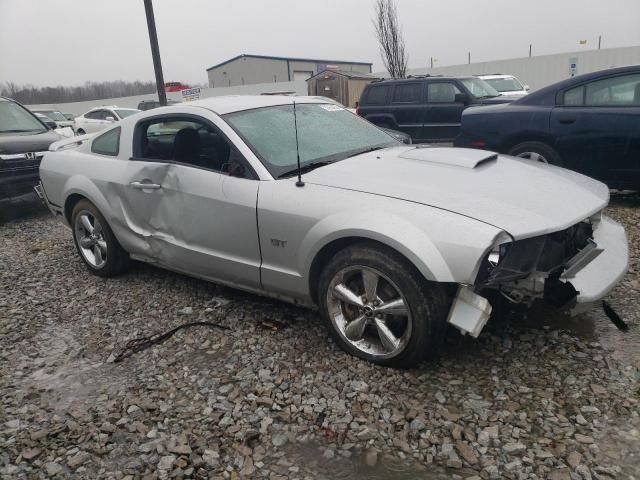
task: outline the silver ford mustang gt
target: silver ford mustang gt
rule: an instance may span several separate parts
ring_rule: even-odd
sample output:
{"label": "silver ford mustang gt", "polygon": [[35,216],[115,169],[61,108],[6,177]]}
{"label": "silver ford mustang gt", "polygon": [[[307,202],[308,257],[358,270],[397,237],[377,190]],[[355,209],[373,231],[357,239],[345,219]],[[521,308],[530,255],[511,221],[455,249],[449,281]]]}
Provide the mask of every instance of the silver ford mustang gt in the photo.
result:
{"label": "silver ford mustang gt", "polygon": [[574,312],[603,297],[625,273],[629,259],[624,229],[601,213],[610,198],[606,186],[579,174],[556,167],[475,150],[404,145],[376,127],[340,107],[310,97],[234,96],[214,98],[152,110],[131,116],[99,134],[58,141],[44,157],[40,170],[42,193],[51,211],[70,226],[79,255],[90,271],[105,278],[123,272],[132,258],[219,283],[300,304],[318,306],[334,339],[345,351],[378,364],[407,367],[439,352],[447,322],[476,337],[491,314],[491,302],[498,298],[526,306],[539,299]]}

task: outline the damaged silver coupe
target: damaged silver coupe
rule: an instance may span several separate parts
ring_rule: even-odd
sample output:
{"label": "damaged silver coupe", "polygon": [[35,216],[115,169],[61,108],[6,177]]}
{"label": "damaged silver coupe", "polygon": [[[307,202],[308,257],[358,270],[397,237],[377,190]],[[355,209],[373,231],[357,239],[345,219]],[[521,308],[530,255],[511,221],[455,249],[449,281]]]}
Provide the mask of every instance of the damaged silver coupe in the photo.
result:
{"label": "damaged silver coupe", "polygon": [[300,304],[318,306],[335,341],[349,353],[383,365],[410,366],[440,351],[447,322],[474,336],[479,335],[497,298],[525,306],[539,300],[575,312],[600,299],[624,276],[629,260],[624,228],[602,214],[610,196],[605,185],[569,170],[476,150],[403,145],[378,128],[338,106],[303,97],[239,96],[214,98],[142,112],[93,137],[78,137],[58,142],[45,155],[40,168],[41,191],[51,211],[70,226],[79,255],[92,273],[107,277],[123,272],[132,258],[219,283]]}

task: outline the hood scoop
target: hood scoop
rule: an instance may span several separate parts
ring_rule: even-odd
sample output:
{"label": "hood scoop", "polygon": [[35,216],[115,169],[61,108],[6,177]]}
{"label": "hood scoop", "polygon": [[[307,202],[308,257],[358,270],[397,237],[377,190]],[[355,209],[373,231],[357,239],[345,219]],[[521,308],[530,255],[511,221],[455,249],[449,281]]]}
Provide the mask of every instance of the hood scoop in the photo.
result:
{"label": "hood scoop", "polygon": [[476,168],[485,163],[496,161],[499,156],[493,152],[472,149],[456,148],[450,148],[423,146],[418,146],[399,155],[400,158],[411,160],[417,160],[446,165],[450,165],[472,169]]}

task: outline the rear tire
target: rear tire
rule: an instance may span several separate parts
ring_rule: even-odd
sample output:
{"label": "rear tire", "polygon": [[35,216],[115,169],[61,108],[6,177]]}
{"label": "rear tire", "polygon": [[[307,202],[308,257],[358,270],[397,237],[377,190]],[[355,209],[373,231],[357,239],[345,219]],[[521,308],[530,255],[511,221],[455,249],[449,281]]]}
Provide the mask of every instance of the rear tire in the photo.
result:
{"label": "rear tire", "polygon": [[79,130],[78,128],[76,132],[77,134],[78,135],[84,135],[87,133],[81,128]]}
{"label": "rear tire", "polygon": [[534,141],[520,143],[511,148],[508,153],[510,155],[552,165],[558,166],[562,166],[563,163],[561,158],[557,151],[550,146],[542,142]]}
{"label": "rear tire", "polygon": [[332,258],[320,275],[318,290],[319,304],[329,332],[341,348],[350,354],[377,364],[401,368],[413,367],[426,358],[438,358],[444,343],[448,297],[443,287],[426,281],[413,265],[395,251],[374,243],[362,242],[342,250]]}
{"label": "rear tire", "polygon": [[81,258],[91,273],[103,277],[111,277],[122,273],[127,270],[130,260],[128,253],[122,248],[103,216],[95,206],[84,198],[76,204],[73,210],[71,223],[75,245]]}

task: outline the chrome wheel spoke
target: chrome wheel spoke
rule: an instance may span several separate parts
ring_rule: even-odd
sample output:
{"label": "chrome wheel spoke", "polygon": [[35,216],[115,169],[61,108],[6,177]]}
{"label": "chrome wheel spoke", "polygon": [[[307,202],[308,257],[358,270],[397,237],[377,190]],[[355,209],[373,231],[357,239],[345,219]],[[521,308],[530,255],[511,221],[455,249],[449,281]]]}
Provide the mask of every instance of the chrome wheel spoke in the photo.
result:
{"label": "chrome wheel spoke", "polygon": [[391,331],[386,324],[383,319],[375,318],[375,324],[381,343],[383,347],[387,352],[391,352],[397,349],[400,343],[400,341]]}
{"label": "chrome wheel spoke", "polygon": [[102,232],[102,227],[100,223],[97,219],[94,219],[94,229],[93,233],[96,235],[100,235]]}
{"label": "chrome wheel spoke", "polygon": [[91,248],[94,244],[93,240],[88,237],[82,237],[79,242],[81,247],[84,248]]}
{"label": "chrome wheel spoke", "polygon": [[93,252],[95,257],[95,261],[96,265],[100,265],[103,261],[103,257],[102,252],[98,244],[95,244],[93,248]]}
{"label": "chrome wheel spoke", "polygon": [[377,300],[377,292],[379,277],[377,274],[369,270],[362,270],[362,278],[365,292],[365,296],[368,302],[373,302]]}
{"label": "chrome wheel spoke", "polygon": [[394,300],[384,303],[376,308],[376,311],[384,314],[391,315],[408,316],[408,311],[407,307],[402,297]]}
{"label": "chrome wheel spoke", "polygon": [[99,247],[104,254],[106,254],[107,250],[107,243],[106,241],[101,239],[96,242]]}
{"label": "chrome wheel spoke", "polygon": [[84,228],[88,233],[92,234],[94,230],[94,228],[91,224],[88,216],[83,214],[80,218],[80,219]]}
{"label": "chrome wheel spoke", "polygon": [[364,334],[365,329],[367,325],[367,318],[363,315],[353,320],[346,325],[345,330],[345,335],[349,340],[356,341],[362,339]]}
{"label": "chrome wheel spoke", "polygon": [[360,297],[343,284],[337,284],[333,289],[333,295],[340,300],[349,304],[361,307],[364,305]]}

